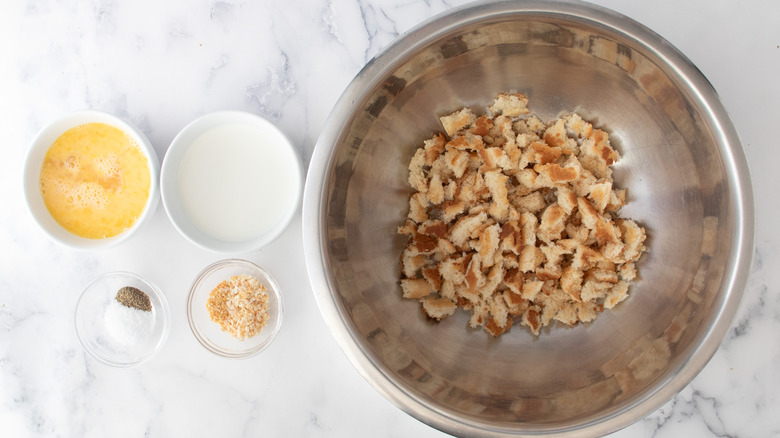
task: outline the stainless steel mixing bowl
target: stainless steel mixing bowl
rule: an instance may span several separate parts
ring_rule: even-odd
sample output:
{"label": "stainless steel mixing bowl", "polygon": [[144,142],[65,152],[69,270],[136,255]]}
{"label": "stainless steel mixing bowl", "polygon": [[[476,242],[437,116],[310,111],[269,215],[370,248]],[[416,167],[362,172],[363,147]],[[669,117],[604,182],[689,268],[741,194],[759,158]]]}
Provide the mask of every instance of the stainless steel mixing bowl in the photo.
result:
{"label": "stainless steel mixing bowl", "polygon": [[[344,351],[367,380],[398,407],[431,426],[456,435],[559,434],[590,437],[615,431],[651,413],[689,383],[714,354],[737,310],[749,271],[753,235],[753,202],[748,172],[739,139],[712,86],[689,60],[658,35],[624,16],[590,4],[552,1],[480,3],[457,9],[413,29],[372,60],[345,90],[322,131],[309,168],[303,208],[305,253],[308,270],[320,309]],[[614,170],[617,185],[628,188],[629,199],[621,214],[635,219],[647,228],[649,250],[639,264],[641,278],[633,283],[630,298],[592,323],[569,328],[558,324],[548,328],[537,338],[520,326],[495,340],[480,330],[467,330],[467,313],[459,312],[438,324],[425,319],[417,302],[400,298],[399,259],[406,238],[395,234],[408,209],[407,165],[414,151],[440,127],[438,117],[463,107],[485,108],[497,92],[512,90],[528,94],[532,111],[549,120],[560,113],[576,111],[611,133],[623,157]]]}

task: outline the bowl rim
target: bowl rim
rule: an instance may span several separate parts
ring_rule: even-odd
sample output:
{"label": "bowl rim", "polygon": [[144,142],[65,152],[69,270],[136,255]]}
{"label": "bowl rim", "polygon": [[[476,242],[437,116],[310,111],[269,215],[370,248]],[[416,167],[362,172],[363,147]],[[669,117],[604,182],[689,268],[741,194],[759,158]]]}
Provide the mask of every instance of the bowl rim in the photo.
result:
{"label": "bowl rim", "polygon": [[[163,206],[170,221],[181,236],[198,247],[218,254],[233,254],[244,253],[264,248],[282,235],[298,212],[301,202],[304,184],[304,171],[299,152],[290,139],[281,129],[268,120],[254,113],[235,110],[221,110],[204,114],[191,121],[180,130],[171,142],[163,158],[160,175],[160,193]],[[222,125],[238,123],[256,126],[273,133],[282,140],[277,146],[285,149],[293,159],[289,164],[294,174],[292,179],[296,184],[294,197],[281,220],[266,233],[253,239],[233,242],[225,241],[209,236],[203,232],[191,232],[186,224],[189,220],[187,214],[179,204],[178,197],[178,185],[175,178],[178,173],[178,166],[191,142],[189,138],[197,132],[204,132]],[[198,228],[193,223],[189,228]]]}
{"label": "bowl rim", "polygon": [[[211,263],[200,271],[196,276],[189,290],[186,302],[186,313],[189,326],[194,337],[205,349],[218,356],[230,359],[246,359],[257,355],[268,348],[276,338],[282,326],[284,314],[284,306],[281,291],[278,283],[275,278],[258,265],[246,259],[230,258]],[[222,349],[219,345],[209,342],[199,331],[193,314],[195,303],[195,296],[202,281],[219,269],[231,265],[241,266],[256,272],[271,285],[270,289],[267,293],[273,295],[277,303],[275,307],[276,323],[271,327],[267,326],[263,329],[271,329],[271,333],[263,343],[239,353],[231,353]]]}
{"label": "bowl rim", "polygon": [[[74,314],[74,326],[78,340],[82,347],[88,354],[92,358],[104,364],[118,368],[128,368],[138,366],[148,361],[158,353],[166,342],[170,332],[170,308],[167,299],[160,288],[154,283],[134,273],[127,271],[111,271],[100,275],[87,284],[83,289],[76,303]],[[88,344],[84,339],[85,335],[80,327],[79,316],[79,311],[88,291],[94,286],[105,279],[113,277],[124,278],[131,278],[147,285],[152,294],[160,301],[161,307],[158,311],[160,312],[160,320],[163,325],[163,330],[161,335],[154,348],[137,360],[130,362],[124,362],[112,361],[96,353]]]}
{"label": "bowl rim", "polygon": [[[155,213],[159,200],[159,181],[160,163],[154,147],[144,133],[132,124],[115,115],[104,111],[88,109],[71,112],[54,119],[41,128],[30,143],[25,159],[22,178],[22,182],[27,210],[40,230],[52,240],[71,249],[84,250],[105,249],[123,243],[136,233]],[[133,138],[146,158],[150,176],[149,194],[141,214],[132,226],[114,236],[102,239],[91,239],[78,236],[65,229],[55,221],[44,204],[39,185],[41,168],[44,157],[54,141],[69,129],[89,123],[103,123],[117,128]]]}
{"label": "bowl rim", "polygon": [[556,429],[543,425],[525,432],[535,434],[555,433],[576,436],[590,436],[607,434],[628,426],[659,408],[692,381],[714,355],[725,335],[739,307],[749,274],[753,253],[755,221],[753,195],[747,162],[737,133],[714,88],[695,65],[674,46],[652,30],[630,18],[606,8],[579,1],[494,1],[463,5],[435,16],[416,26],[398,38],[368,62],[347,87],[335,105],[324,125],[310,161],[304,193],[302,218],[304,253],[312,289],[321,312],[338,344],[358,371],[379,393],[408,414],[437,429],[456,435],[513,435],[519,431],[492,427],[471,419],[458,418],[406,391],[365,354],[346,326],[335,298],[335,286],[326,273],[327,261],[323,239],[325,223],[324,211],[328,173],[335,156],[336,142],[346,128],[352,109],[386,78],[406,57],[444,35],[470,23],[513,17],[557,17],[622,34],[642,49],[674,66],[676,75],[688,86],[707,113],[710,123],[719,130],[720,148],[724,161],[735,177],[729,181],[737,211],[734,230],[735,244],[723,280],[724,299],[711,327],[677,374],[642,395],[632,403],[610,415]]}

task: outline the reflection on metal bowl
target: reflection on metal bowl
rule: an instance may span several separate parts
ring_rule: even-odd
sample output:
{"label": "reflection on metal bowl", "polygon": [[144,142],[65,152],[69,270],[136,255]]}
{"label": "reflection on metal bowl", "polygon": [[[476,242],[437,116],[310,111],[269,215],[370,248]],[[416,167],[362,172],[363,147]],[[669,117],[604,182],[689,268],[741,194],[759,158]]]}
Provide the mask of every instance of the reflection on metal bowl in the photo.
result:
{"label": "reflection on metal bowl", "polygon": [[[652,31],[612,11],[582,3],[529,1],[484,3],[453,10],[410,31],[370,62],[346,89],[322,131],[310,165],[304,200],[304,238],[307,266],[320,309],[344,351],[369,382],[397,406],[427,424],[456,435],[565,434],[591,436],[618,430],[655,410],[685,386],[713,356],[738,307],[749,270],[752,249],[753,209],[749,175],[738,137],[713,88],[689,60]],[[628,189],[628,203],[620,212],[647,227],[649,252],[639,261],[641,279],[634,281],[629,299],[591,323],[571,328],[555,323],[537,337],[518,327],[497,339],[467,328],[467,312],[459,312],[437,324],[425,319],[416,301],[401,299],[399,258],[406,239],[396,233],[408,210],[407,165],[415,149],[439,127],[438,117],[463,107],[485,108],[497,93],[518,90],[529,96],[531,110],[546,120],[573,110],[609,132],[622,156],[613,173],[617,184]]]}

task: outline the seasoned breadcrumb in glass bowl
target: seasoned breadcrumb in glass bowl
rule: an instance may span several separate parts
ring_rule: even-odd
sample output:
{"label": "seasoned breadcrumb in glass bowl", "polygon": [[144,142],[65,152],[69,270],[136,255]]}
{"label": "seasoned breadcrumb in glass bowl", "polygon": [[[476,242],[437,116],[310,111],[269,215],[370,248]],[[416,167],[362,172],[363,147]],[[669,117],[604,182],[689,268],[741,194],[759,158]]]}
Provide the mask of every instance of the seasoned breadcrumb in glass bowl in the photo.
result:
{"label": "seasoned breadcrumb in glass bowl", "polygon": [[251,262],[239,259],[226,259],[212,264],[203,269],[195,279],[189,293],[187,304],[188,321],[194,336],[206,349],[219,356],[236,359],[248,358],[261,352],[269,346],[280,329],[283,315],[283,305],[277,282],[263,269]]}

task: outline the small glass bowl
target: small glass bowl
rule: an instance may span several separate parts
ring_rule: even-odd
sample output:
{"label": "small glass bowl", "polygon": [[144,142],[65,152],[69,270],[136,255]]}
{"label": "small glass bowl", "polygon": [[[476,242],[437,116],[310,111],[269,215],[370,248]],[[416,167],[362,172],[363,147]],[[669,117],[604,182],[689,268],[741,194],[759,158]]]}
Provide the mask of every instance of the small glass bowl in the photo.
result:
{"label": "small glass bowl", "polygon": [[[187,302],[187,316],[190,327],[195,337],[206,349],[219,356],[235,359],[247,358],[258,354],[269,346],[277,334],[281,326],[283,314],[283,303],[277,282],[263,269],[251,262],[239,259],[226,259],[212,264],[205,268],[195,279],[190,291]],[[259,333],[250,338],[239,340],[221,329],[219,325],[211,320],[207,307],[207,301],[212,290],[221,282],[233,276],[247,274],[259,280],[267,288],[269,319]]]}
{"label": "small glass bowl", "polygon": [[[167,338],[170,328],[169,306],[165,297],[156,285],[134,274],[127,272],[112,272],[100,276],[90,283],[84,290],[76,306],[75,323],[78,338],[84,348],[92,357],[101,362],[116,367],[131,367],[143,363],[159,351]],[[148,295],[152,306],[148,319],[140,310],[126,308],[116,300],[117,291],[126,286],[135,287]],[[117,312],[124,312],[128,311],[135,312],[136,316],[143,315],[141,321],[149,323],[143,327],[144,335],[134,339],[126,340],[127,332],[118,337],[116,327],[122,322],[117,320]]]}

